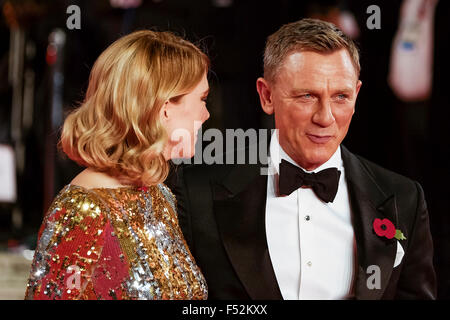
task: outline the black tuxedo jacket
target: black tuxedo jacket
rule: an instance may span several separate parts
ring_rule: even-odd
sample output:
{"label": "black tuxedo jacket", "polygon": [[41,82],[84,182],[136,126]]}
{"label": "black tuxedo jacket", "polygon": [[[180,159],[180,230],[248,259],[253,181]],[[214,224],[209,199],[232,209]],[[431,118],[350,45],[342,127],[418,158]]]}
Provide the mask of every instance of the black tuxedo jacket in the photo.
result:
{"label": "black tuxedo jacket", "polygon": [[[210,299],[282,299],[272,265],[267,245],[265,227],[265,216],[267,176],[260,174],[261,165],[236,165],[188,165],[177,169],[167,183],[177,197],[178,214],[180,225],[193,255],[207,280]],[[434,299],[436,295],[436,280],[432,262],[433,248],[429,227],[429,218],[422,188],[418,183],[382,168],[348,151],[345,147],[340,146],[351,203],[352,219],[356,240],[358,266],[354,290],[356,299]],[[376,235],[373,230],[374,218],[388,218],[407,238],[400,241],[405,253],[401,264],[393,268],[396,252],[396,239],[389,240]],[[373,274],[366,269],[371,265],[378,265],[380,269],[381,289],[368,289],[367,280]]]}

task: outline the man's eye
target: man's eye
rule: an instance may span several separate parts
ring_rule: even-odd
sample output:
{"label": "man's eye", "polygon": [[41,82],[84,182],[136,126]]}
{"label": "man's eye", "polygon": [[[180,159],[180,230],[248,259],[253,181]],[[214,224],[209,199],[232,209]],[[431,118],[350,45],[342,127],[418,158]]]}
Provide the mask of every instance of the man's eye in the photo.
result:
{"label": "man's eye", "polygon": [[307,99],[311,99],[312,97],[312,95],[308,93],[301,95],[301,98]]}
{"label": "man's eye", "polygon": [[343,100],[347,98],[347,95],[345,94],[340,94],[336,97],[340,100]]}

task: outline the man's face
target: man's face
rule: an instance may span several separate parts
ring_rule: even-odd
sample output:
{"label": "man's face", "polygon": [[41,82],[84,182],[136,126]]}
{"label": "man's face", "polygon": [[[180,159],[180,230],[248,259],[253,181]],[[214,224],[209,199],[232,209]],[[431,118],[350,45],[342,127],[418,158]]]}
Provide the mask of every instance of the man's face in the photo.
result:
{"label": "man's face", "polygon": [[273,82],[267,82],[267,95],[270,108],[275,114],[275,123],[279,133],[279,141],[281,146],[291,158],[304,168],[308,170],[313,170],[328,160],[334,153],[346,135],[355,109],[356,98],[361,85],[349,54],[347,50],[343,49],[330,53],[324,54],[310,51],[294,52],[286,57]]}

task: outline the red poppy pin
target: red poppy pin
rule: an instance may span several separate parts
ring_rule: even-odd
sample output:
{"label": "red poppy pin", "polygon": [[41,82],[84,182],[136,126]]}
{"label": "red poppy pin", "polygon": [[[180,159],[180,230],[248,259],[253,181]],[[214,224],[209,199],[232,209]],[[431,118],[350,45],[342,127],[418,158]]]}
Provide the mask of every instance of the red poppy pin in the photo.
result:
{"label": "red poppy pin", "polygon": [[376,218],[373,223],[373,227],[376,234],[381,237],[385,237],[388,239],[396,238],[398,240],[405,240],[406,238],[401,231],[401,230],[395,228],[394,224],[388,219],[380,219]]}

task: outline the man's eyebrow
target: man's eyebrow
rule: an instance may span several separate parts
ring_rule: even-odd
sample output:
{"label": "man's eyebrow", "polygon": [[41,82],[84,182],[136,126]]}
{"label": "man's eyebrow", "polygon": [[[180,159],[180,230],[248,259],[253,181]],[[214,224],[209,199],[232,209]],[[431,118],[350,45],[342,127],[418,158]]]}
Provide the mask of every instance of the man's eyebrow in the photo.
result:
{"label": "man's eyebrow", "polygon": [[345,93],[345,94],[349,94],[353,93],[353,89],[349,88],[342,88],[334,90],[334,92]]}
{"label": "man's eyebrow", "polygon": [[[306,93],[316,94],[317,96],[320,92],[318,90],[305,88],[299,88],[291,90],[291,95],[296,96]],[[351,88],[346,87],[344,88],[339,88],[330,90],[334,93],[336,93],[336,92],[349,94],[353,92],[353,89]]]}
{"label": "man's eyebrow", "polygon": [[291,94],[295,96],[300,95],[305,93],[318,94],[319,92],[317,90],[305,88],[298,88],[291,90]]}

